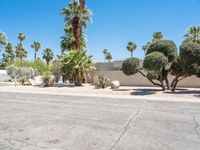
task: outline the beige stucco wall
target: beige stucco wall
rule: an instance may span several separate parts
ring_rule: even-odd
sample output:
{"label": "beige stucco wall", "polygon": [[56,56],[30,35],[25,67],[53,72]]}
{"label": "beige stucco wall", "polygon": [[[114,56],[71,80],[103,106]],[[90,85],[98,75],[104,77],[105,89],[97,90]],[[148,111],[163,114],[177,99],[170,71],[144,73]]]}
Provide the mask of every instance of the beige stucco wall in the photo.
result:
{"label": "beige stucco wall", "polygon": [[[124,75],[122,71],[95,71],[94,73],[93,71],[93,76],[95,79],[95,76],[102,75],[102,73],[105,77],[110,79],[110,81],[112,81],[116,80],[120,81],[120,84],[126,86],[153,86],[151,82],[150,82],[144,77],[140,74],[138,73],[132,76],[128,76]],[[180,82],[179,82],[178,86],[187,87],[200,87],[200,79],[194,76],[185,79]],[[172,82],[173,77],[171,76],[169,78]]]}
{"label": "beige stucco wall", "polygon": [[[120,81],[121,85],[128,86],[153,86],[147,79],[140,74],[138,73],[132,76],[128,76],[124,75],[122,71],[120,71],[121,66],[122,62],[123,61],[116,61],[118,62],[110,63],[98,63],[96,64],[97,68],[95,72],[90,73],[90,82],[94,82],[96,76],[104,74],[103,75],[106,77],[110,79],[110,81],[112,81],[116,80]],[[192,76],[192,77],[187,78],[180,82],[179,82],[178,86],[185,87],[200,87],[200,78],[194,77],[196,76]],[[168,78],[171,80],[175,77],[171,76]]]}

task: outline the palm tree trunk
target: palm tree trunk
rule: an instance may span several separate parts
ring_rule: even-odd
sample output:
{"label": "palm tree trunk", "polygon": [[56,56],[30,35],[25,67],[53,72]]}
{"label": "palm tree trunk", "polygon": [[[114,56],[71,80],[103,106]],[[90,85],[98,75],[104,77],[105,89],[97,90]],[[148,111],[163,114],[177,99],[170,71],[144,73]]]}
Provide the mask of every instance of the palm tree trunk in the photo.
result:
{"label": "palm tree trunk", "polygon": [[133,52],[131,50],[131,58],[133,58]]}
{"label": "palm tree trunk", "polygon": [[49,61],[49,60],[46,60],[47,64],[48,67],[50,62]]}
{"label": "palm tree trunk", "polygon": [[34,56],[34,61],[36,61],[36,56],[37,58],[36,50]]}

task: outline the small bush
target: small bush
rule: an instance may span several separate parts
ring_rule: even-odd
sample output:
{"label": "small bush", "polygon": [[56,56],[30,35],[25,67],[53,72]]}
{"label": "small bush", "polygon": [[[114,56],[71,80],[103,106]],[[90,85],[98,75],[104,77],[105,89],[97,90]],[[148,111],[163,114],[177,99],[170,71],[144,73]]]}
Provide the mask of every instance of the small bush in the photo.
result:
{"label": "small bush", "polygon": [[103,75],[100,75],[96,77],[95,87],[98,89],[103,89],[107,87],[108,87],[108,85],[109,79],[105,78]]}
{"label": "small bush", "polygon": [[6,82],[9,83],[13,81],[11,80],[10,78],[9,80],[5,80],[2,82]]}
{"label": "small bush", "polygon": [[61,70],[62,66],[62,63],[58,61],[54,61],[56,62],[53,62],[52,69],[51,67],[52,72],[55,77],[55,82],[58,83],[60,78],[62,74]]}
{"label": "small bush", "polygon": [[126,60],[125,60],[122,65],[122,70],[124,74],[128,76],[136,74],[138,71],[139,63],[139,59],[135,58],[130,58]]}
{"label": "small bush", "polygon": [[39,75],[42,75],[44,72],[49,71],[50,71],[50,69],[44,61],[40,60],[36,60],[35,62],[22,60],[19,60],[15,62],[14,65],[14,66],[19,67],[31,67],[36,71],[37,71]]}
{"label": "small bush", "polygon": [[17,81],[21,83],[23,86],[25,82],[32,78],[36,76],[36,74],[35,70],[31,67],[20,67],[11,66],[7,67],[7,74],[15,81],[15,85]]}
{"label": "small bush", "polygon": [[42,78],[44,86],[45,87],[49,87],[53,86],[54,82],[54,77],[53,79],[50,72],[44,72]]}
{"label": "small bush", "polygon": [[159,52],[153,52],[149,54],[145,57],[143,64],[143,67],[148,70],[150,71],[155,70],[153,71],[158,71],[164,68],[168,64],[168,60],[167,57],[163,56],[165,55]]}

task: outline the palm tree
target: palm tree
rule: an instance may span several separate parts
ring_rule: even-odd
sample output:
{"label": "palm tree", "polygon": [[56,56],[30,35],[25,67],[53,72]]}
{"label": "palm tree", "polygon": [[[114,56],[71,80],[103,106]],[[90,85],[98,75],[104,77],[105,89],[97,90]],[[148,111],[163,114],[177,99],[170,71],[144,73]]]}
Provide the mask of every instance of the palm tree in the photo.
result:
{"label": "palm tree", "polygon": [[108,49],[104,49],[103,52],[104,56],[105,55],[108,53]]}
{"label": "palm tree", "polygon": [[137,45],[135,43],[130,41],[127,46],[127,50],[131,52],[131,57],[133,57],[133,53],[135,49],[136,51]]}
{"label": "palm tree", "polygon": [[[67,26],[69,27],[65,26],[67,27],[64,29],[65,34],[66,35],[61,37],[62,41],[61,39],[61,44],[62,54],[66,51],[76,50],[76,41],[73,35],[73,30],[71,26]],[[87,48],[85,35],[83,34],[81,34],[80,45],[80,49],[83,50],[86,48]]]}
{"label": "palm tree", "polygon": [[143,45],[142,49],[146,52],[151,44],[151,42],[149,42],[145,45]]}
{"label": "palm tree", "polygon": [[37,53],[40,48],[41,48],[41,44],[39,42],[35,42],[31,45],[31,49],[32,47],[35,51],[34,56],[34,61],[36,61],[37,57]]}
{"label": "palm tree", "polygon": [[18,38],[20,40],[20,44],[22,44],[22,40],[23,42],[26,38],[26,37],[23,33],[19,33]]}
{"label": "palm tree", "polygon": [[111,62],[112,58],[112,56],[108,49],[104,49],[103,52],[105,59],[106,60],[109,62]]}
{"label": "palm tree", "polygon": [[15,54],[16,52],[16,58],[20,58],[18,59],[23,60],[23,58],[26,58],[28,53],[24,47],[22,43],[26,38],[26,37],[23,33],[19,33],[18,36],[18,38],[20,42],[15,48],[16,48]]}
{"label": "palm tree", "polygon": [[[3,32],[0,32],[0,46],[5,46],[7,44],[7,38],[6,38],[6,35]],[[1,49],[0,50],[1,51]],[[1,47],[0,47],[1,48]]]}
{"label": "palm tree", "polygon": [[65,18],[66,24],[67,25],[72,27],[73,35],[74,39],[75,37],[76,46],[76,50],[80,50],[80,42],[81,36],[83,33],[83,28],[87,28],[87,23],[92,21],[91,20],[90,15],[91,15],[91,11],[85,8],[85,0],[78,0],[80,1],[75,0],[74,1],[68,4],[68,8],[64,8],[62,12],[62,14]]}
{"label": "palm tree", "polygon": [[186,42],[190,41],[195,42],[200,44],[200,26],[192,26],[194,27],[190,27],[187,34],[183,36],[185,37],[185,40]]}
{"label": "palm tree", "polygon": [[49,66],[50,61],[53,60],[54,55],[53,51],[49,48],[46,48],[43,53],[43,59],[45,59],[48,66]]}
{"label": "palm tree", "polygon": [[20,58],[18,59],[23,60],[23,58],[26,58],[28,53],[27,52],[24,47],[20,44],[19,43],[16,47],[16,53],[15,51],[16,55],[16,58]]}
{"label": "palm tree", "polygon": [[15,57],[13,47],[11,44],[12,43],[8,43],[5,47],[6,56],[8,61],[13,61]]}
{"label": "palm tree", "polygon": [[162,32],[154,32],[153,37],[153,41],[160,40],[162,40],[164,36],[163,36]]}

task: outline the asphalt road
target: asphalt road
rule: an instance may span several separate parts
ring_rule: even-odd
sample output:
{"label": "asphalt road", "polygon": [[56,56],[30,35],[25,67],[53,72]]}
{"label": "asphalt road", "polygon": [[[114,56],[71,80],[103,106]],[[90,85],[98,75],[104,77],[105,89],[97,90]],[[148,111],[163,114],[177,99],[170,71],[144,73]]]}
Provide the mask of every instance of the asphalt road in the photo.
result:
{"label": "asphalt road", "polygon": [[200,119],[200,103],[171,102],[147,101],[125,99],[89,97],[77,97],[29,94],[4,93],[0,92],[0,150],[200,150],[200,131],[199,127]]}

